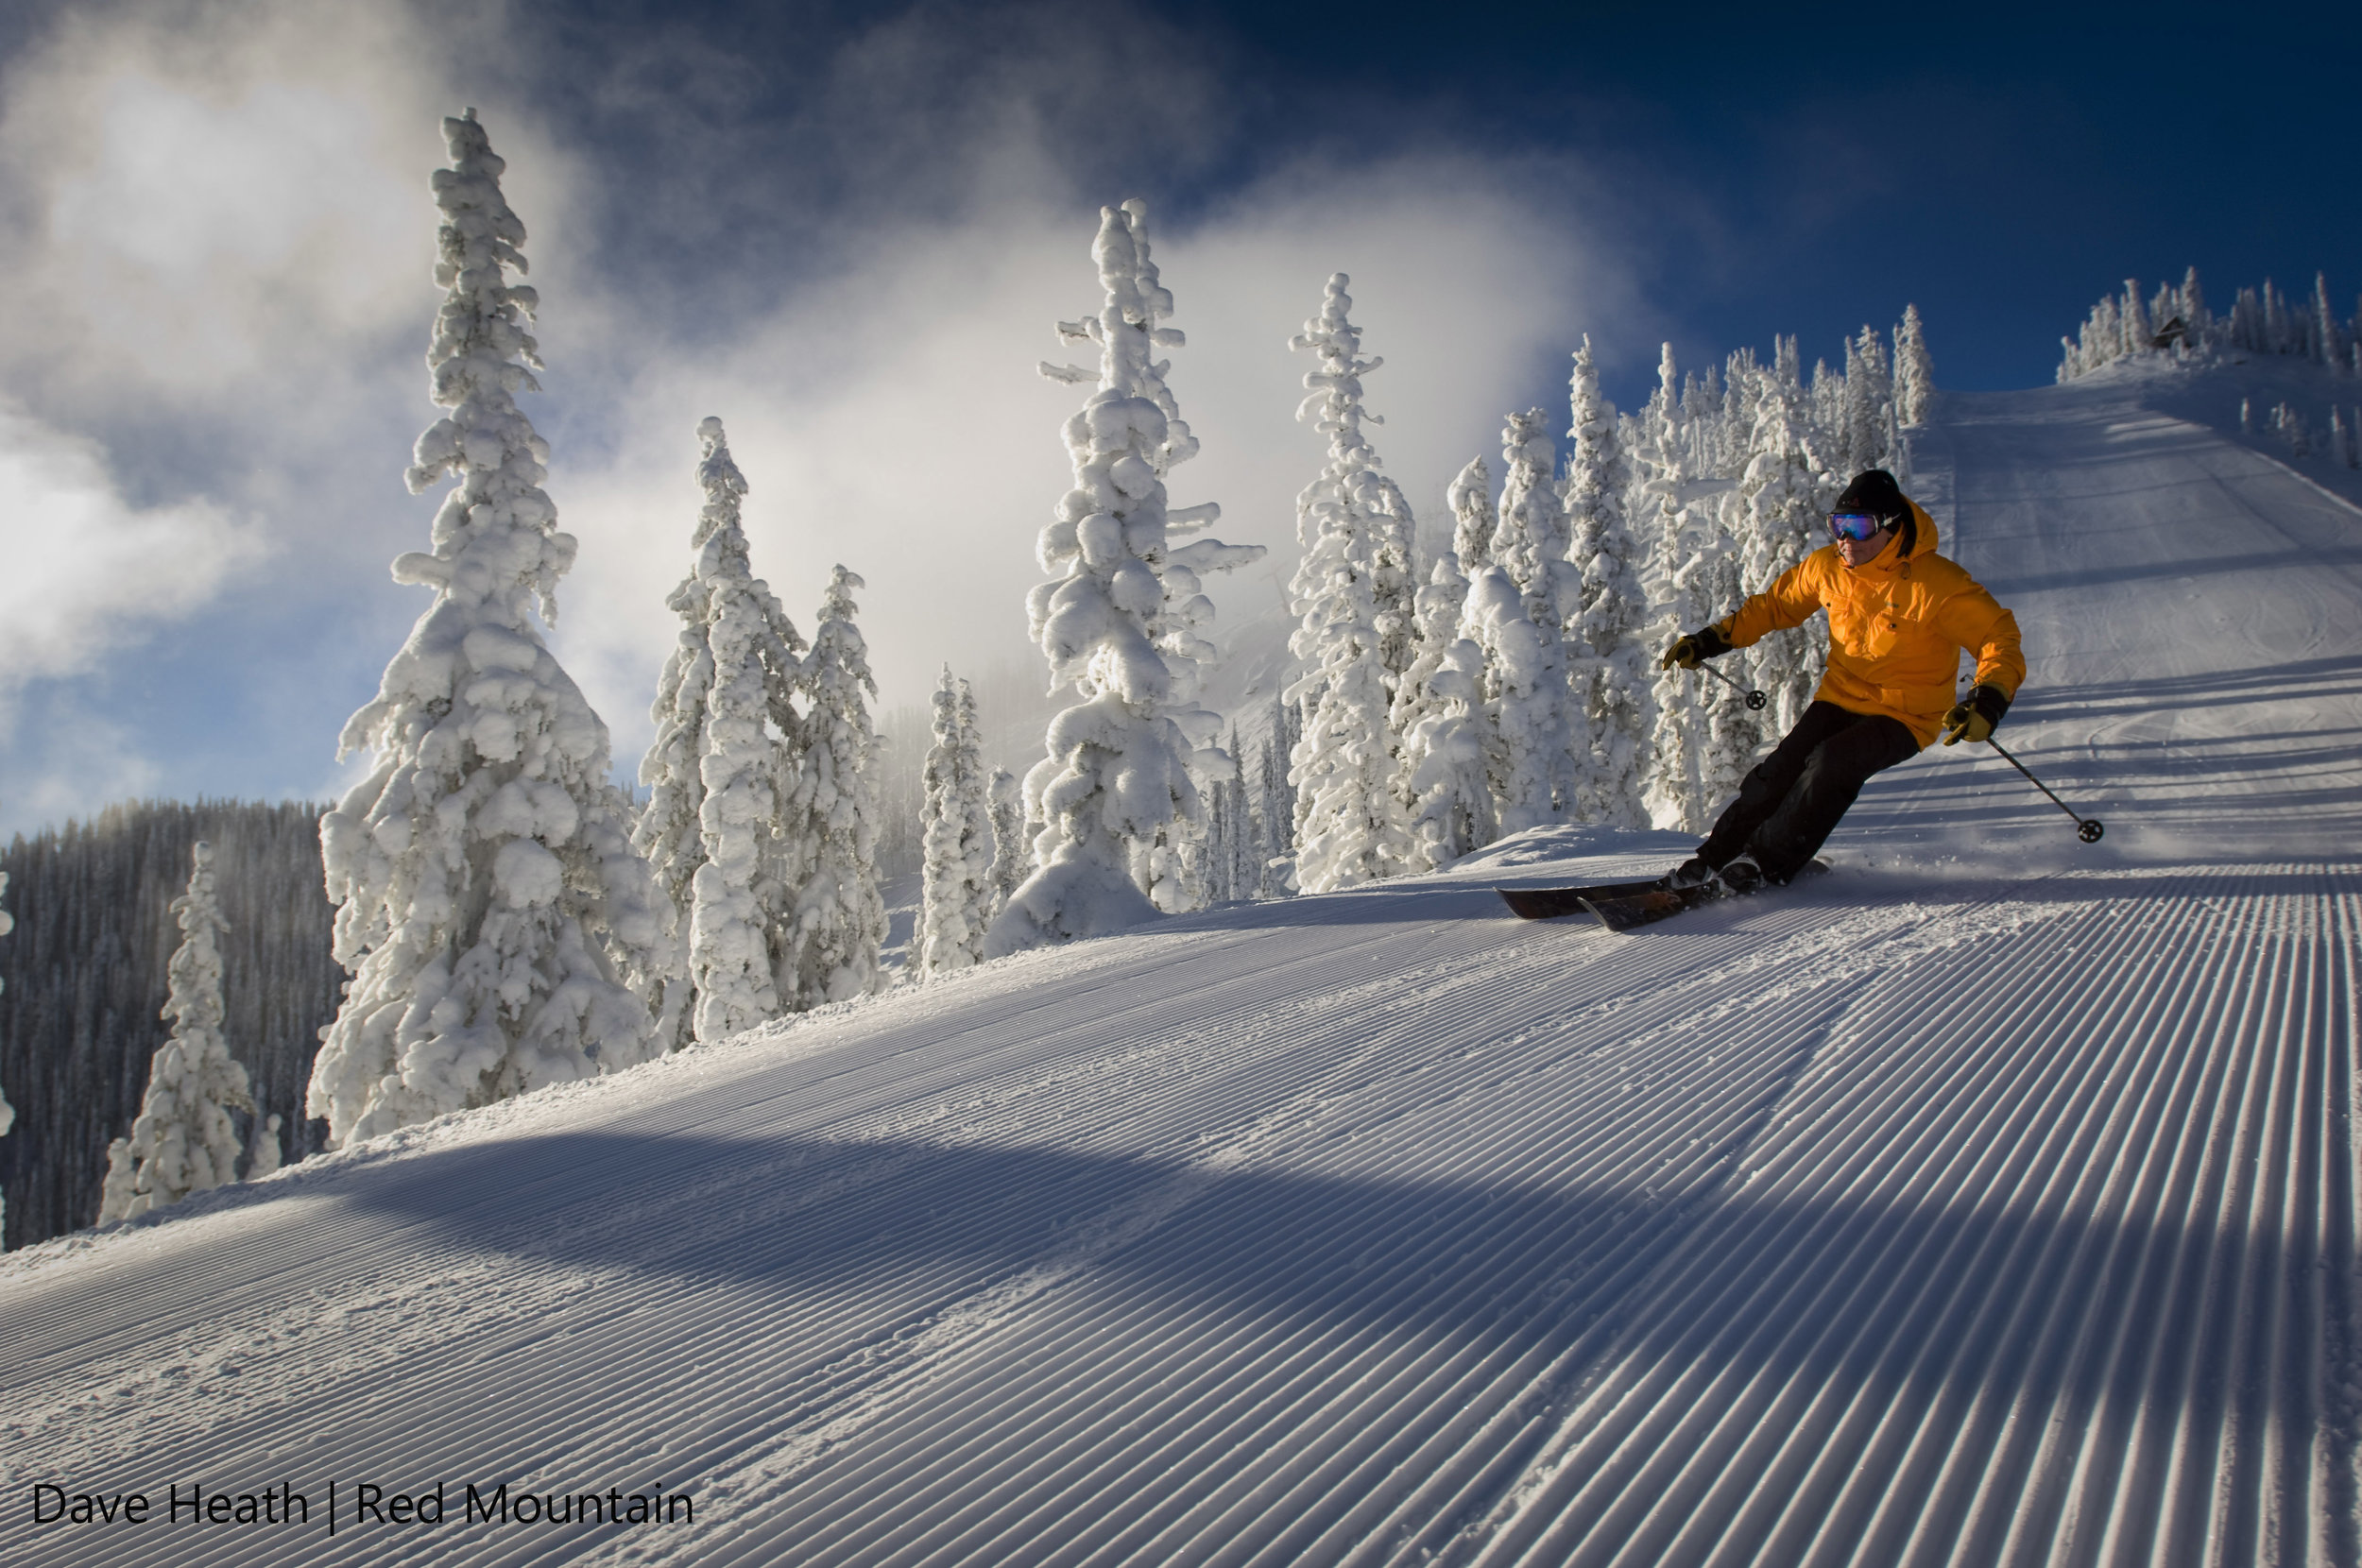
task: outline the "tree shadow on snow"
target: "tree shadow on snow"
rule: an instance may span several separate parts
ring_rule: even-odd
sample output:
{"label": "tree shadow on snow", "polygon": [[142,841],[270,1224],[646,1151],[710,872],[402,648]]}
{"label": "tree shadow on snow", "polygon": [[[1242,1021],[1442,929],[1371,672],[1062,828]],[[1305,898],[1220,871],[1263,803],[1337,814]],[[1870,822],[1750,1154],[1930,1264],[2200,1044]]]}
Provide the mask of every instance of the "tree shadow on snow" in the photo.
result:
{"label": "tree shadow on snow", "polygon": [[[1225,1169],[1052,1148],[967,1147],[885,1140],[577,1133],[472,1146],[408,1160],[353,1186],[349,1203],[470,1249],[539,1262],[738,1287],[745,1300],[734,1356],[769,1388],[822,1375],[852,1332],[884,1353],[956,1306],[1010,1291],[987,1340],[1045,1362],[1003,1397],[1014,1406],[1090,1382],[1111,1402],[1166,1388],[1176,1369],[1116,1346],[1072,1357],[1053,1347],[1106,1312],[1195,1309],[1282,1338],[1334,1342],[1338,1377],[1353,1382],[1357,1358],[1416,1339],[1551,1366],[1559,1395],[1610,1367],[1761,1376],[1955,1423],[2029,1405],[2124,1442],[2138,1423],[2179,1411],[2192,1433],[2270,1430],[2284,1454],[2308,1452],[2324,1420],[2319,1347],[2353,1338],[2343,1304],[2351,1276],[2348,1150],[2314,1117],[2295,1158],[2322,1176],[2222,1224],[2201,1207],[2197,1220],[1923,1196],[1771,1198],[1734,1179],[1738,1150],[1761,1128],[1768,1102],[1735,1122],[1668,1140],[1665,1167],[1649,1188],[1335,1177],[1299,1170]],[[1248,1332],[1222,1362],[1181,1377],[1234,1377],[1254,1357]],[[400,1367],[373,1372],[373,1398],[400,1399]],[[539,1364],[569,1354],[564,1338],[517,1348]]]}

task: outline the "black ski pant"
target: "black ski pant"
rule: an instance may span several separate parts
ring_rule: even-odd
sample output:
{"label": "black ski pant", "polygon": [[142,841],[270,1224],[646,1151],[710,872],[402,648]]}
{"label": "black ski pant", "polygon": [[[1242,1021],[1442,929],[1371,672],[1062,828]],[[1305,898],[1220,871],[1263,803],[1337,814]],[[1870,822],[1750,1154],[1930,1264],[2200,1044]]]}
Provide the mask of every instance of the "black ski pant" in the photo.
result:
{"label": "black ski pant", "polygon": [[1814,856],[1871,776],[1917,754],[1921,746],[1910,729],[1891,717],[1859,714],[1826,702],[1815,701],[1775,749],[1748,774],[1736,799],[1725,810],[1698,853],[1717,870],[1742,852],[1751,852],[1770,881],[1785,882]]}

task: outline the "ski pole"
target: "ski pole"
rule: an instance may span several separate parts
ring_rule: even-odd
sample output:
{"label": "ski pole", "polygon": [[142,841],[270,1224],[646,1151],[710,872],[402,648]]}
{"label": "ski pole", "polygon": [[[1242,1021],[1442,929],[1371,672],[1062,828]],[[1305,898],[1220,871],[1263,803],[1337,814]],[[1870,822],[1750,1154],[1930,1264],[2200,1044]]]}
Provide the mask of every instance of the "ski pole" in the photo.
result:
{"label": "ski pole", "polygon": [[1735,679],[1713,668],[1710,664],[1702,661],[1694,667],[1721,681],[1742,694],[1746,707],[1752,710],[1762,710],[1767,705],[1768,699],[1764,691],[1743,688]]}
{"label": "ski pole", "polygon": [[1986,743],[2006,759],[2053,802],[2078,822],[2078,839],[2087,844],[2098,842],[2104,832],[2104,827],[2097,818],[2083,818],[2031,774],[2013,755],[1988,737]]}

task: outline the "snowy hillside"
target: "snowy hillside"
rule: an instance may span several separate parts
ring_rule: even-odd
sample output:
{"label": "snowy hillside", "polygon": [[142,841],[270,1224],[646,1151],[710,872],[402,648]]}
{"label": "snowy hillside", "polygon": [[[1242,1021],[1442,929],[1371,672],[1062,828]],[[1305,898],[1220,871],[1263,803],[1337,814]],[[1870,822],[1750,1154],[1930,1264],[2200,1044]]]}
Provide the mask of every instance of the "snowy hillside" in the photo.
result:
{"label": "snowy hillside", "polygon": [[[2355,970],[2362,929],[2362,516],[2353,472],[2238,433],[2235,379],[2121,367],[2059,388],[1946,399],[1917,466],[1950,550],[2016,608],[2034,672],[1999,738],[2109,832],[2096,846],[1993,754],[1936,748],[1875,782],[1831,847],[1835,876],[1629,936],[1510,918],[1488,888],[1654,871],[1688,844],[1673,835],[1530,834],[1441,878],[1166,920],[1139,934],[1021,956],[595,1082],[445,1119],[195,1202],[162,1220],[0,1258],[0,1557],[11,1564],[391,1562],[2356,1563]],[[257,1495],[282,1483],[308,1502],[308,1524],[166,1522],[167,1491]],[[694,1518],[660,1524],[523,1523],[527,1492],[575,1514],[687,1496]],[[361,1484],[444,1498],[441,1524],[354,1521]],[[146,1495],[145,1522],[35,1524],[36,1502]],[[505,1484],[507,1522],[463,1517]]]}

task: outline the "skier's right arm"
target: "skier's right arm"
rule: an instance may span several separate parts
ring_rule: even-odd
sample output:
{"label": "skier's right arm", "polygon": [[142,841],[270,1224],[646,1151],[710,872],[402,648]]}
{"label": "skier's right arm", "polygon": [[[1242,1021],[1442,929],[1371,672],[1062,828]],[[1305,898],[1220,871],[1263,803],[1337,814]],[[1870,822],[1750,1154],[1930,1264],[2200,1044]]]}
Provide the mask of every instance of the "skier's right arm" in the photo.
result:
{"label": "skier's right arm", "polygon": [[1730,648],[1745,648],[1772,631],[1797,627],[1823,607],[1815,556],[1810,556],[1782,573],[1767,589],[1749,598],[1738,610],[1713,628]]}
{"label": "skier's right arm", "polygon": [[1686,670],[1697,668],[1703,661],[1716,657],[1732,651],[1733,645],[1724,635],[1720,625],[1711,625],[1698,631],[1683,635],[1673,642],[1660,659],[1660,669],[1669,669],[1677,665]]}

